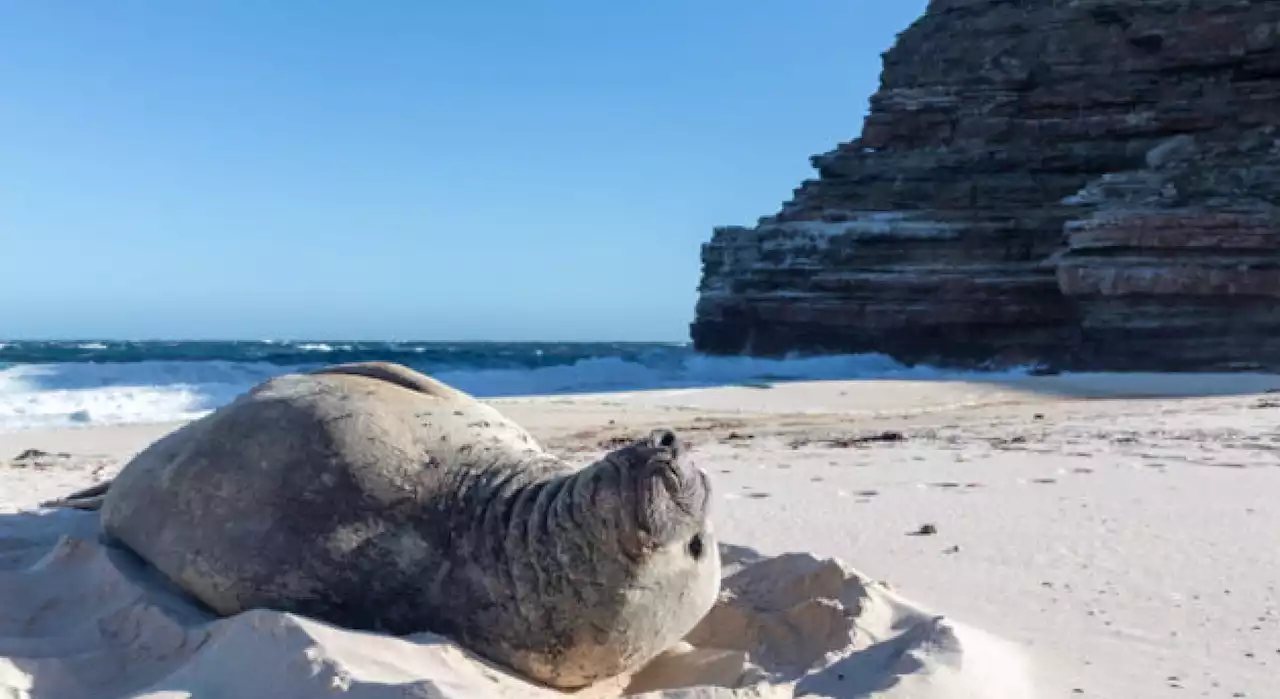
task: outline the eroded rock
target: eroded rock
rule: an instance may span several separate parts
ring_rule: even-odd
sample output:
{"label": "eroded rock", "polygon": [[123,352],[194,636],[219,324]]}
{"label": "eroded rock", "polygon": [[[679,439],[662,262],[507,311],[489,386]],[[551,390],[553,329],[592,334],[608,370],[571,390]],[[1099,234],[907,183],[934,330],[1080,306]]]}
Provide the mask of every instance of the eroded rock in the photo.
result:
{"label": "eroded rock", "polygon": [[1280,368],[1280,243],[1276,206],[1280,199],[1280,148],[1274,128],[1280,108],[1280,5],[1219,0],[1025,0],[934,0],[884,57],[882,79],[859,137],[811,159],[818,176],[801,184],[778,212],[749,227],[720,227],[703,249],[703,272],[692,335],[696,349],[712,353],[883,352],[901,360],[970,365],[1035,363],[1043,366],[1099,369],[1218,370]]}

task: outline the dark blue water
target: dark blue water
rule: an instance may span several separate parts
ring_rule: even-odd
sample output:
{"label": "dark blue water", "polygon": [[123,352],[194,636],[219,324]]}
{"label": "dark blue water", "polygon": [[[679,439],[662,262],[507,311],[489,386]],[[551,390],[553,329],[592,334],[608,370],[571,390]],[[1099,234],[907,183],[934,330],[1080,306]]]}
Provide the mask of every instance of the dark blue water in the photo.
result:
{"label": "dark blue water", "polygon": [[569,364],[588,359],[610,357],[631,361],[663,359],[675,360],[692,354],[687,346],[668,343],[502,343],[480,342],[449,343],[309,341],[286,342],[264,341],[131,341],[73,340],[69,341],[0,341],[0,365],[24,363],[183,361],[261,362],[283,366],[297,366],[315,363],[339,363],[382,360],[404,363],[426,371],[449,369],[526,369]]}

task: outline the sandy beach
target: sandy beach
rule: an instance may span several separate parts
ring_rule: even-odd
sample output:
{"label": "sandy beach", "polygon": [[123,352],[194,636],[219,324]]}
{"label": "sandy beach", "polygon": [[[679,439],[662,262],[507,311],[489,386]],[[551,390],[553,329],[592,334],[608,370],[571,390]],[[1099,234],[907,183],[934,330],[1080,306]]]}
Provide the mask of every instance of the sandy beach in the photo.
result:
{"label": "sandy beach", "polygon": [[[1280,529],[1280,394],[1280,377],[1241,375],[1075,375],[975,380],[823,382],[492,400],[556,452],[584,463],[617,440],[663,424],[680,430],[717,489],[713,518],[722,541],[770,555],[808,551],[816,562],[832,557],[885,584],[887,593],[1009,646],[989,653],[982,687],[915,688],[901,667],[890,686],[862,690],[788,686],[772,696],[1015,697],[1029,685],[1036,697],[1275,697],[1280,655],[1280,556],[1271,540]],[[31,639],[75,636],[76,618],[95,618],[84,594],[68,609],[35,611],[17,604],[32,592],[21,583],[41,566],[68,565],[85,552],[51,552],[60,535],[92,537],[91,513],[29,514],[40,502],[108,478],[136,451],[176,426],[172,423],[6,433],[0,439],[0,697],[89,697],[66,686],[41,693],[32,683],[30,658],[70,653]],[[109,696],[201,696],[190,689],[220,670],[183,666],[182,672]],[[333,634],[302,619],[288,633]],[[421,648],[404,648],[398,658],[411,667]],[[979,647],[965,659],[973,673],[983,663]],[[464,672],[458,658],[445,670]]]}

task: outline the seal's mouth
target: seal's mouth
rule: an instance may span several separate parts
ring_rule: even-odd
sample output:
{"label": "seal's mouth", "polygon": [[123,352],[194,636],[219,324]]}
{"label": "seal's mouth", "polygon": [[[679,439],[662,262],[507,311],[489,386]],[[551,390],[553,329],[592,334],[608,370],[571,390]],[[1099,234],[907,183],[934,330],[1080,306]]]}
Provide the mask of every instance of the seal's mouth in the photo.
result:
{"label": "seal's mouth", "polygon": [[712,486],[710,477],[708,473],[705,469],[699,467],[696,469],[701,488],[700,488],[702,499],[699,505],[699,510],[704,518],[710,517],[710,513]]}
{"label": "seal's mouth", "polygon": [[706,517],[709,504],[711,487],[710,478],[704,469],[694,466],[688,462],[686,457],[674,455],[662,455],[654,458],[658,478],[672,503],[681,511],[692,518],[702,519]]}
{"label": "seal's mouth", "polygon": [[668,458],[658,457],[663,461],[658,468],[658,474],[664,487],[670,495],[677,498],[685,487],[685,480],[682,476],[680,464],[673,458]]}

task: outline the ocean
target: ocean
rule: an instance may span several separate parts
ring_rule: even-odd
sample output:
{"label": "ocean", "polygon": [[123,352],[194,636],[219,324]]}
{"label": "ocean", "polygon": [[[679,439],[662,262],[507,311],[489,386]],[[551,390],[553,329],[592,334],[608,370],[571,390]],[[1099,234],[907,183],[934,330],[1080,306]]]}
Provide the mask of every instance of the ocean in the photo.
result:
{"label": "ocean", "polygon": [[341,362],[387,360],[406,364],[479,397],[586,393],[803,380],[879,377],[923,377],[940,372],[926,367],[907,368],[882,355],[855,355],[778,359],[703,356],[680,344],[646,343],[498,343],[235,341],[81,341],[0,341],[0,432],[66,426],[160,422],[195,418],[226,403],[250,387],[274,375]]}

